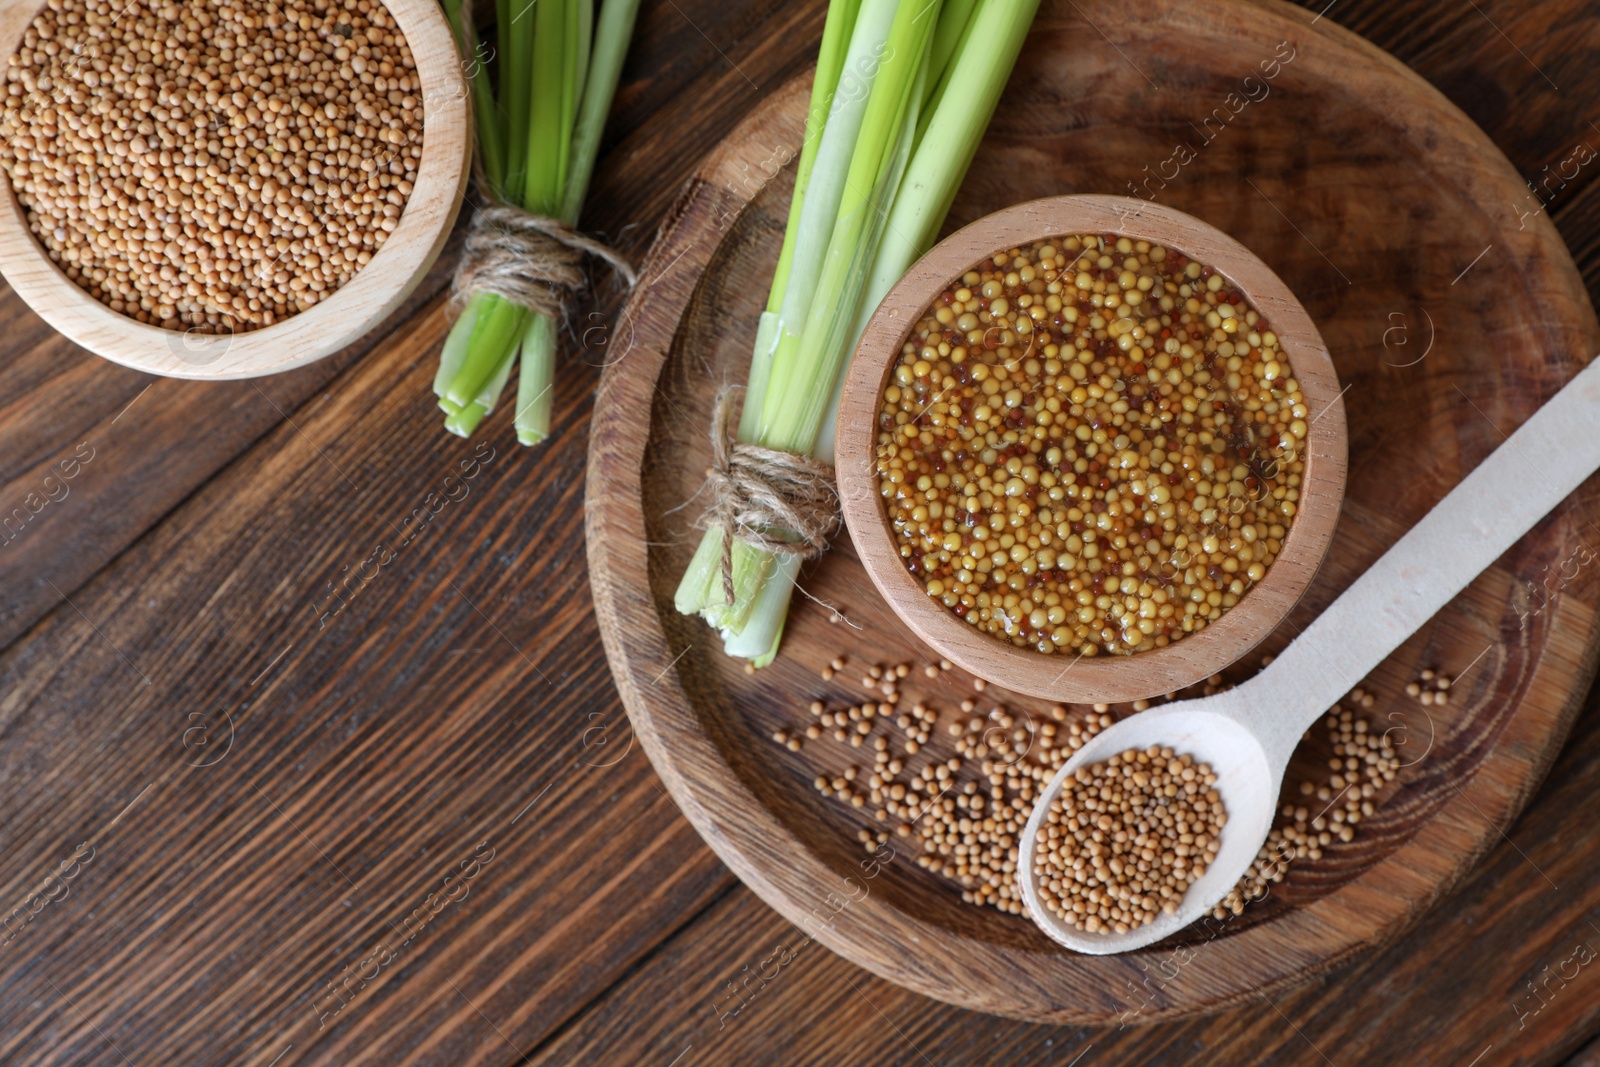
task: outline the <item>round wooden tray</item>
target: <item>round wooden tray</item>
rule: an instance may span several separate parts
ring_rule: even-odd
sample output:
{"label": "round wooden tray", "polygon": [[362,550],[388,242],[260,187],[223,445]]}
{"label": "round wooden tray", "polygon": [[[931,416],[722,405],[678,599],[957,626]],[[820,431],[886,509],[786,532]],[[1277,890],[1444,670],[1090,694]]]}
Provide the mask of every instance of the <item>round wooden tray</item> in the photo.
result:
{"label": "round wooden tray", "polygon": [[[1083,957],[1059,949],[1025,919],[963,904],[950,884],[916,867],[904,846],[866,882],[855,832],[871,819],[813,791],[812,777],[863,762],[858,751],[822,738],[791,754],[770,741],[772,730],[804,724],[808,700],[859,701],[864,663],[925,662],[926,654],[876,596],[846,540],[804,572],[777,663],[748,676],[701,621],[676,615],[671,594],[694,548],[712,399],[721,383],[742,380],[781,237],[809,90],[803,77],[777,91],[709,157],[665,224],[619,326],[595,407],[588,484],[588,545],[598,614],[618,685],[643,746],[682,810],[726,863],[770,905],[842,955],[888,979],[953,1004],[1025,1019],[1090,1025],[1165,1018],[1219,1009],[1323,971],[1407,927],[1497,841],[1549,767],[1594,670],[1596,581],[1580,553],[1597,510],[1582,493],[1567,502],[1368,679],[1379,703],[1367,713],[1398,747],[1406,768],[1352,843],[1295,865],[1285,883],[1238,918],[1123,957]],[[1015,202],[1071,191],[1147,195],[1218,226],[1254,251],[1295,290],[1325,337],[1346,390],[1351,462],[1347,498],[1328,558],[1304,600],[1259,651],[1278,649],[1600,347],[1600,330],[1572,261],[1546,217],[1525,213],[1527,186],[1480,130],[1414,73],[1353,35],[1287,4],[1161,0],[1137,9],[1096,0],[1045,2],[989,135],[955,204],[946,231]],[[1450,705],[1425,709],[1402,691],[1424,666],[1460,675]],[[916,671],[904,691],[948,713],[972,689],[956,671],[930,682]],[[983,695],[1038,715],[1048,703],[991,691]],[[851,668],[824,683],[818,669],[843,651]],[[835,625],[820,601],[838,606],[850,621]]]}

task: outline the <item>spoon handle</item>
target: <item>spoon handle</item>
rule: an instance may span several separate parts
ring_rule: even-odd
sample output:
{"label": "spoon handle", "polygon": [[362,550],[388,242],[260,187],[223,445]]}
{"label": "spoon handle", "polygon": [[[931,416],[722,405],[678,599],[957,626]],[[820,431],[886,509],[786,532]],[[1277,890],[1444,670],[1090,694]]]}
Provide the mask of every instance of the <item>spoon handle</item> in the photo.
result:
{"label": "spoon handle", "polygon": [[1260,736],[1285,761],[1306,729],[1600,467],[1600,359],[1595,359],[1509,437],[1298,636],[1246,690],[1250,691],[1240,710]]}

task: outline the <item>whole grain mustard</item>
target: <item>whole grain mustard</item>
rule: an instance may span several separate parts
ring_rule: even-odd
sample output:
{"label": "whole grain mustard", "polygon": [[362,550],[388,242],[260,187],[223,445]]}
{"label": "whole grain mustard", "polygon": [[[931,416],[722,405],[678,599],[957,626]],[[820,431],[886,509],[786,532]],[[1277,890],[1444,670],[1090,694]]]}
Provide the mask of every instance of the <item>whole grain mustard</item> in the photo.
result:
{"label": "whole grain mustard", "polygon": [[978,629],[1020,647],[1076,654],[1133,653],[1161,647],[1214,623],[1262,578],[1280,552],[1299,501],[1309,415],[1299,385],[1271,327],[1221,275],[1173,250],[1115,235],[1076,235],[999,253],[970,270],[938,296],[911,332],[890,375],[879,414],[876,462],[880,488],[903,561],[932,597]]}

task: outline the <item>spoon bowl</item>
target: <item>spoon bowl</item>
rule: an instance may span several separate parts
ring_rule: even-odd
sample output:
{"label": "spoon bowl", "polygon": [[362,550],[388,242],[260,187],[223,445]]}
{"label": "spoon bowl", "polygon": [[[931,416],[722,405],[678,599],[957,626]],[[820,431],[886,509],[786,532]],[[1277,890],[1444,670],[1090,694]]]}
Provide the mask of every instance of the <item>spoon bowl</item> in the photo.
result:
{"label": "spoon bowl", "polygon": [[[1255,859],[1273,821],[1284,765],[1275,762],[1259,736],[1245,721],[1232,691],[1214,696],[1171,704],[1124,719],[1087,741],[1055,775],[1036,804],[1023,833],[1018,857],[1018,879],[1026,906],[1038,925],[1056,941],[1075,951],[1098,955],[1131,951],[1169,936],[1203,916],[1239,881]],[[1129,749],[1145,749],[1154,746],[1169,747],[1213,768],[1227,817],[1217,855],[1200,879],[1190,886],[1174,914],[1161,913],[1154,921],[1121,934],[1090,933],[1073,928],[1043,907],[1034,866],[1035,845],[1051,802],[1058,797],[1068,778],[1081,767],[1101,762]]]}

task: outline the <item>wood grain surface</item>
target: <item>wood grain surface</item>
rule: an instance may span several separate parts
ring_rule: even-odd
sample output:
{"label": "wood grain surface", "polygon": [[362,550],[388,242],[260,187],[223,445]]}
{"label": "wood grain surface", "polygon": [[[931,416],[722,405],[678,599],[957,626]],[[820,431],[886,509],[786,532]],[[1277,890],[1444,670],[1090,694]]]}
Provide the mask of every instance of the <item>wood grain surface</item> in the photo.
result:
{"label": "wood grain surface", "polygon": [[[859,565],[861,514],[851,512],[852,540],[803,572],[777,663],[749,676],[697,622],[677,615],[672,595],[698,540],[694,510],[711,452],[705,433],[721,384],[743,380],[762,294],[748,279],[771,274],[793,177],[777,166],[797,149],[807,91],[803,82],[772,96],[708,158],[667,222],[620,322],[628,350],[602,377],[589,467],[589,544],[597,611],[630,716],[657,770],[713,849],[764,899],[827,946],[884,977],[961,1006],[1037,1021],[1092,1023],[1210,1012],[1302,980],[1400,932],[1472,865],[1525,802],[1558,748],[1595,664],[1594,576],[1573,563],[1598,515],[1570,499],[1371,675],[1373,729],[1414,729],[1401,777],[1353,842],[1297,864],[1271,905],[1211,930],[1197,926],[1140,952],[1095,959],[1063,953],[1024,919],[962,904],[958,888],[912,863],[918,842],[864,887],[857,833],[884,828],[871,815],[819,797],[812,780],[872,771],[854,751],[824,739],[791,756],[768,738],[804,726],[811,699],[836,709],[861,698],[859,684],[816,677],[842,651],[858,679],[867,665],[928,661],[904,607],[928,602],[913,586],[892,618]],[[1128,10],[1078,1],[1042,6],[1018,69],[952,210],[948,229],[1039,196],[1114,189],[1131,173],[1142,195],[1215,224],[1260,256],[1304,302],[1344,382],[1350,431],[1350,484],[1332,550],[1306,596],[1262,647],[1276,653],[1600,348],[1600,330],[1573,263],[1547,219],[1510,214],[1522,186],[1512,168],[1448,102],[1389,58],[1334,27],[1305,27],[1295,8],[1191,2]],[[1238,85],[1261,99],[1227,125],[1197,133],[1183,118],[1198,100],[1225,100]],[[1462,676],[1450,705],[1424,714],[1402,689],[1430,666]],[[876,500],[875,482],[860,483],[860,424],[840,433],[848,507]],[[1127,992],[1180,948],[1204,947],[1183,981],[1160,982],[1132,1002]],[[949,722],[963,693],[949,682],[910,691]],[[992,691],[983,698],[1043,722],[1050,703]],[[1286,802],[1328,753],[1311,745],[1285,783]],[[1092,685],[1063,694],[1072,724],[1091,714]],[[957,754],[941,735],[900,779]],[[1078,669],[1069,661],[1015,685],[1023,694],[1049,695],[1048,676]],[[915,622],[966,631],[942,612],[924,611]],[[1109,46],[1073,64],[1094,30]],[[1180,177],[1135,163],[1181,159]],[[1148,69],[1182,91],[1165,98]],[[1255,666],[1242,662],[1224,676],[1240,682]],[[933,645],[961,663],[951,638]],[[1474,274],[1496,243],[1501,258]],[[1321,126],[1309,146],[1295,132]],[[1004,663],[989,681],[1017,673]]]}
{"label": "wood grain surface", "polygon": [[[598,331],[620,303],[608,289],[580,310],[558,382],[553,441],[538,453],[516,451],[507,411],[479,431],[497,455],[342,614],[318,629],[329,582],[360,563],[472,451],[444,435],[426,389],[442,330],[437,271],[394,321],[347,353],[259,384],[158,382],[85,355],[0,290],[0,501],[18,505],[84,441],[97,448],[62,500],[33,513],[24,535],[0,546],[0,886],[8,913],[37,893],[51,899],[0,952],[0,1062],[23,1064],[694,1064],[1329,1063],[1557,1064],[1600,1032],[1600,978],[1587,966],[1531,1016],[1528,984],[1571,957],[1584,922],[1600,920],[1595,864],[1600,727],[1592,696],[1540,794],[1471,876],[1392,947],[1302,989],[1207,1019],[1094,1030],[1044,1027],[959,1011],[901,990],[812,945],[762,989],[776,945],[803,937],[732,879],[670,803],[629,735],[589,617],[579,505],[591,393],[612,335]],[[771,91],[810,63],[821,27],[820,2],[677,0],[645,4],[590,203],[587,224],[638,257],[702,156]],[[1442,89],[1532,178],[1599,138],[1600,17],[1587,2],[1339,0],[1322,16],[1369,36]],[[493,861],[320,1030],[312,1008],[335,1008],[327,983],[355,971],[487,839]],[[1550,198],[1549,211],[1594,294],[1600,294],[1600,188],[1589,165]],[[187,766],[226,734],[217,712],[244,704],[235,748],[211,767]],[[731,983],[746,983],[745,1009],[723,1021]],[[97,849],[88,864],[71,862],[82,842]]]}

